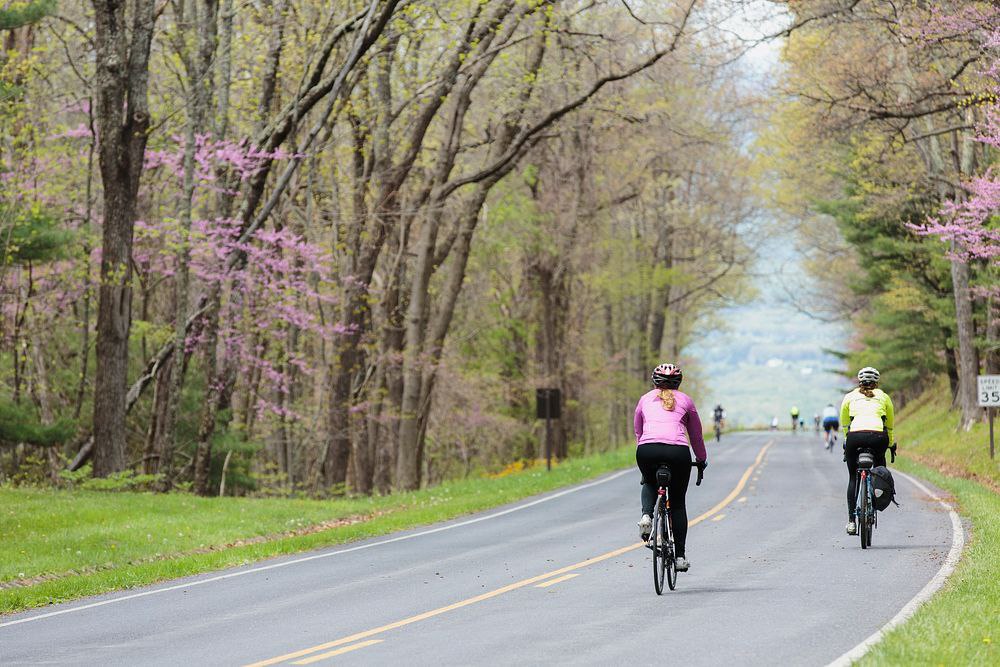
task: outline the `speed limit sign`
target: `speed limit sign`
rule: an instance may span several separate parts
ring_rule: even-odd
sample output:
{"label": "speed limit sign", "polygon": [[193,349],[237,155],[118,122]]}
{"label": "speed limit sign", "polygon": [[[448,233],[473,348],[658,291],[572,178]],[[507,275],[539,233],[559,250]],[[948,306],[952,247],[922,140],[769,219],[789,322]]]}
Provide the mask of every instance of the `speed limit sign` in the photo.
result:
{"label": "speed limit sign", "polygon": [[980,375],[977,377],[978,385],[978,396],[979,406],[984,407],[995,407],[1000,406],[1000,375]]}

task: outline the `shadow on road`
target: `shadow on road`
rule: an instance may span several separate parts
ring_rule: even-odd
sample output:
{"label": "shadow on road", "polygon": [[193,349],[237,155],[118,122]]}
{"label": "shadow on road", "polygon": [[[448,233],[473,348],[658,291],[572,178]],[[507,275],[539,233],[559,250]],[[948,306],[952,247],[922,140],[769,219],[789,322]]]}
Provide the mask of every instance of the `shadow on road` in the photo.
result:
{"label": "shadow on road", "polygon": [[880,545],[874,544],[868,547],[868,550],[931,550],[943,548],[941,544],[917,544],[895,545]]}
{"label": "shadow on road", "polygon": [[[763,591],[770,591],[777,590],[772,587],[742,587],[738,588],[728,587],[699,587],[689,588],[685,587],[678,590],[670,591],[669,595],[689,594],[732,593],[747,593]],[[679,586],[682,584],[679,581]]]}

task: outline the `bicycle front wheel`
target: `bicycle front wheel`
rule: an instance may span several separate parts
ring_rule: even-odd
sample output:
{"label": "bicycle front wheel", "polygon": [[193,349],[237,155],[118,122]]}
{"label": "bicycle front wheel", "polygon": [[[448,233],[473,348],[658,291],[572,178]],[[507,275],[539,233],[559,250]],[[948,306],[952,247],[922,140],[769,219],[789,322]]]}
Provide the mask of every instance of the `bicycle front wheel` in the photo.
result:
{"label": "bicycle front wheel", "polygon": [[654,517],[653,529],[653,533],[652,537],[653,541],[653,565],[654,587],[657,595],[662,595],[665,575],[667,555],[667,540],[664,517],[663,511],[658,503]]}

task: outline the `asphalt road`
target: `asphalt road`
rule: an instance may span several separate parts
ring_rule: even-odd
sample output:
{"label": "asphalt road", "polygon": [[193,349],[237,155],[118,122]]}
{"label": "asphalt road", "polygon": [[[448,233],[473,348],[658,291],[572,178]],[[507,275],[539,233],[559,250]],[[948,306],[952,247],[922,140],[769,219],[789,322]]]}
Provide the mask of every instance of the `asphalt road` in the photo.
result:
{"label": "asphalt road", "polygon": [[632,470],[470,518],[374,540],[171,583],[0,618],[0,664],[133,665],[366,664],[440,665],[569,663],[606,665],[656,661],[696,665],[824,665],[852,648],[893,617],[937,572],[953,540],[949,515],[911,483],[897,476],[900,507],[882,513],[872,549],[861,551],[859,539],[844,534],[846,470],[838,455],[825,452],[816,436],[764,433],[725,435],[721,445],[712,445],[705,483],[689,490],[691,571],[679,575],[677,590],[654,595],[649,551],[637,544],[638,474]]}

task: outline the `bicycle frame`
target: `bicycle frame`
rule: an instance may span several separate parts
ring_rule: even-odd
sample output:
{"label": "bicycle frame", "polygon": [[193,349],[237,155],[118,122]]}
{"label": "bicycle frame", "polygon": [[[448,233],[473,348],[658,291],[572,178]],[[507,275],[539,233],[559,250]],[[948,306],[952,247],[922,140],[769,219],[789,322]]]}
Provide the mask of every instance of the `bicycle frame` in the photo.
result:
{"label": "bicycle frame", "polygon": [[858,469],[856,472],[857,483],[856,481],[856,497],[855,512],[854,512],[856,520],[861,518],[862,508],[861,509],[862,499],[861,494],[867,492],[868,476],[868,469]]}
{"label": "bicycle frame", "polygon": [[668,546],[672,557],[674,541],[672,526],[672,517],[670,512],[669,495],[666,487],[659,487],[658,492],[658,497],[657,501],[660,509],[666,517],[667,545],[662,546]]}

